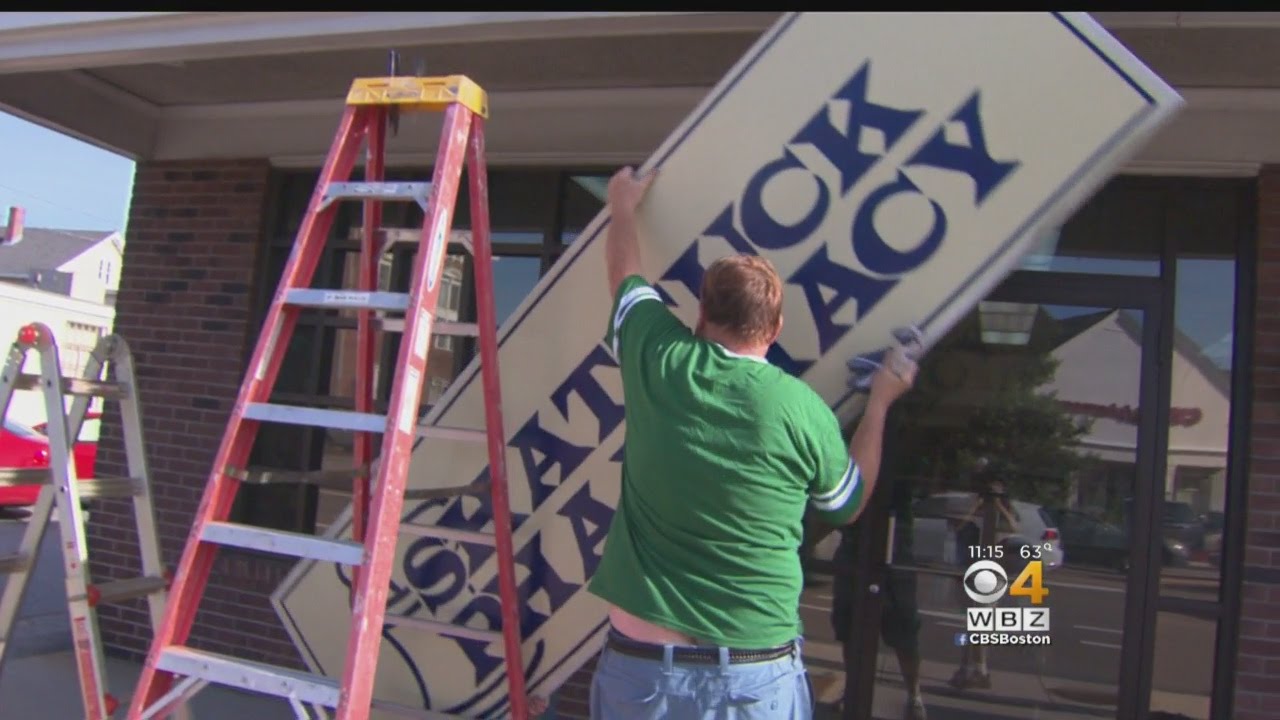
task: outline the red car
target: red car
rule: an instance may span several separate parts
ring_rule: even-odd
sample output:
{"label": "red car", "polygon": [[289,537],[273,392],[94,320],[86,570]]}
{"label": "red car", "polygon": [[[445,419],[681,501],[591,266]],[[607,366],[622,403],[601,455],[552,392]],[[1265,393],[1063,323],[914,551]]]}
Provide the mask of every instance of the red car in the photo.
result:
{"label": "red car", "polygon": [[[26,468],[49,467],[49,440],[42,432],[46,425],[42,423],[34,428],[26,426],[11,419],[5,419],[0,432],[0,468]],[[77,478],[92,478],[96,460],[98,422],[100,414],[91,412],[86,415],[80,438],[73,449]],[[39,492],[39,485],[0,486],[0,507],[28,506],[34,504]]]}

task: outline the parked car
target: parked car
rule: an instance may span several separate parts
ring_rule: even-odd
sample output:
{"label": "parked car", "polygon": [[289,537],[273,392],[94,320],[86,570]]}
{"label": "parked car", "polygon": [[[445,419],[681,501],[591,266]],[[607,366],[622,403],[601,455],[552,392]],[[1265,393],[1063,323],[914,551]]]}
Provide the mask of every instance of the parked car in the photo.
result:
{"label": "parked car", "polygon": [[[1071,550],[1072,563],[1107,567],[1126,573],[1130,565],[1130,543],[1124,530],[1113,523],[1109,523],[1083,511],[1059,508],[1050,508],[1045,511],[1053,518],[1062,535],[1063,540]],[[1165,565],[1181,566],[1190,561],[1190,550],[1185,544],[1174,538],[1165,536],[1163,540],[1162,561]]]}
{"label": "parked car", "polygon": [[[0,468],[13,469],[41,468],[50,466],[49,439],[42,431],[45,426],[44,422],[35,428],[6,418],[0,431]],[[73,451],[76,473],[79,478],[92,478],[96,463],[97,435],[100,419],[99,413],[88,413]],[[35,503],[39,492],[39,485],[0,486],[0,507],[25,507]]]}
{"label": "parked car", "polygon": [[[1160,524],[1162,534],[1169,543],[1182,546],[1189,554],[1204,551],[1207,531],[1204,517],[1196,515],[1189,503],[1165,499],[1163,503]],[[1127,523],[1132,506],[1132,499],[1126,499],[1124,505]]]}
{"label": "parked car", "polygon": [[[956,565],[955,543],[958,522],[967,515],[978,498],[974,493],[952,491],[934,494],[917,500],[913,508],[914,523],[913,550],[915,562]],[[1007,501],[1018,522],[1018,528],[1009,528],[1006,521],[997,524],[995,540],[1006,548],[1006,553],[1019,553],[1021,546],[1040,546],[1040,559],[1046,568],[1053,569],[1063,565],[1069,544],[1064,542],[1053,519],[1040,505],[1026,501],[1012,499]],[[982,518],[977,517],[974,523],[981,528]]]}
{"label": "parked car", "polygon": [[1195,551],[1204,550],[1206,530],[1204,519],[1196,514],[1189,503],[1165,500],[1162,519],[1162,529],[1165,537],[1185,545],[1190,550]]}

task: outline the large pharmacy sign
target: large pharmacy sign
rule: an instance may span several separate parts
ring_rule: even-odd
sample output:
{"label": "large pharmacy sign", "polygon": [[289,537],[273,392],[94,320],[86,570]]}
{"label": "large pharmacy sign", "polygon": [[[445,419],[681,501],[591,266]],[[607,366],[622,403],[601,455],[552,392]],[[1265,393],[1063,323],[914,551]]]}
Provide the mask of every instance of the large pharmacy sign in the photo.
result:
{"label": "large pharmacy sign", "polygon": [[[1089,17],[1078,13],[803,13],[785,15],[728,74],[645,164],[663,170],[645,203],[642,227],[645,266],[677,314],[692,323],[702,269],[718,255],[746,252],[768,256],[787,282],[785,330],[769,359],[810,383],[845,418],[856,412],[858,400],[846,387],[846,358],[886,346],[893,328],[914,322],[932,339],[945,332],[1015,267],[1025,252],[1101,186],[1181,105],[1182,100]],[[547,695],[599,650],[606,626],[605,607],[583,587],[596,568],[618,494],[624,416],[618,371],[602,340],[609,314],[603,257],[606,216],[602,212],[506,322],[500,333],[509,477],[514,512],[524,661],[532,691]],[[397,614],[497,630],[499,607],[493,550],[487,546],[405,537],[397,557],[375,693],[381,698],[471,717],[501,715],[507,704],[500,643],[442,637],[392,623]],[[334,564],[303,561],[274,596],[279,613],[312,670],[338,676],[345,655],[348,577]],[[416,447],[410,487],[452,487],[485,476],[483,447],[428,440]],[[487,498],[465,497],[406,505],[405,522],[483,530],[490,520]],[[458,427],[483,428],[481,383],[473,363],[423,421]],[[348,537],[345,519],[330,532]]]}

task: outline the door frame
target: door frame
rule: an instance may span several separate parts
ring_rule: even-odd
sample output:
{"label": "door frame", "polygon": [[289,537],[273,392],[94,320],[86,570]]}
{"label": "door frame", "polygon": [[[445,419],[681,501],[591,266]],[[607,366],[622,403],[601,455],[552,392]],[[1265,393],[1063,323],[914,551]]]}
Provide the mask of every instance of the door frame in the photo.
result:
{"label": "door frame", "polygon": [[[1164,494],[1157,489],[1166,465],[1167,434],[1157,431],[1168,419],[1172,333],[1165,326],[1172,321],[1171,294],[1163,291],[1164,278],[1020,271],[1008,277],[986,300],[1136,310],[1143,312],[1134,498],[1131,538],[1147,538],[1146,543],[1130,542],[1130,570],[1126,579],[1120,672],[1117,681],[1117,717],[1121,720],[1145,720],[1150,692],[1159,591],[1160,543],[1152,541],[1159,530],[1159,504]],[[890,539],[889,492],[876,492],[862,518],[851,529],[864,552],[853,558],[850,619],[879,617],[883,600],[880,594],[889,567],[886,562]],[[844,649],[846,676],[843,718],[847,720],[871,720],[880,640],[878,631],[859,632]],[[879,627],[863,622],[861,627]]]}

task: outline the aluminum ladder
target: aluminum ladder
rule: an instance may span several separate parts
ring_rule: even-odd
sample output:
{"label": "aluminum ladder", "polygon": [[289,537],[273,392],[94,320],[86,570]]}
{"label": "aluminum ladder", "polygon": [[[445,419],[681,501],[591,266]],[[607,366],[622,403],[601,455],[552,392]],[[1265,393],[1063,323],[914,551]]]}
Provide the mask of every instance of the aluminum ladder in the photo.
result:
{"label": "aluminum ladder", "polygon": [[[275,294],[224,435],[172,587],[173,600],[148,655],[127,717],[133,720],[165,717],[173,704],[214,683],[288,699],[299,719],[334,707],[339,720],[365,720],[372,707],[406,717],[442,717],[437,713],[372,698],[395,549],[402,529],[424,537],[457,538],[457,529],[401,525],[410,454],[417,436],[486,443],[490,466],[488,485],[430,490],[455,494],[492,493],[494,533],[469,533],[468,541],[493,544],[498,559],[502,630],[490,631],[414,619],[412,627],[449,636],[488,639],[504,651],[511,714],[518,720],[528,715],[518,616],[501,408],[485,154],[486,92],[466,76],[419,77],[397,76],[393,54],[391,77],[357,78],[350,87],[341,121]],[[332,678],[200,650],[186,645],[219,546],[232,546],[354,567],[350,627],[342,677]],[[230,523],[230,512],[261,421],[353,431],[356,438],[353,478],[353,539],[332,539]],[[356,408],[354,412],[270,404],[269,399],[301,308],[358,310]],[[485,430],[420,426],[418,422],[428,347],[433,333],[477,336],[484,392]],[[464,163],[468,171],[477,313],[475,324],[443,322],[434,317]],[[401,111],[443,111],[443,127],[431,182],[384,182],[386,129],[397,127]],[[412,201],[423,208],[424,218],[408,294],[377,291],[381,202]],[[363,202],[363,229],[357,289],[311,289],[312,280],[340,201]],[[373,413],[374,326],[378,312],[405,312],[386,416]],[[362,181],[350,181],[359,150],[368,142]],[[377,463],[372,462],[374,433],[382,434]]]}
{"label": "aluminum ladder", "polygon": [[[0,381],[0,418],[6,417],[15,390],[39,390],[44,395],[48,438],[48,467],[0,469],[0,485],[40,484],[40,491],[16,555],[0,558],[0,571],[9,575],[0,599],[0,667],[47,526],[56,511],[58,517],[72,637],[85,716],[89,720],[106,720],[115,713],[119,701],[106,690],[104,659],[95,610],[101,604],[147,597],[153,631],[159,627],[164,611],[168,580],[161,561],[132,355],[126,342],[116,334],[101,338],[90,355],[83,378],[63,378],[56,341],[47,325],[34,323],[21,328],[16,342],[12,344]],[[132,499],[138,537],[142,576],[96,584],[90,579],[82,500],[90,498]],[[119,403],[129,477],[78,479],[72,450],[92,401],[99,396]],[[32,349],[38,353],[41,369],[39,375],[23,373],[23,364]],[[69,411],[66,404],[67,395],[74,397]],[[104,368],[116,378],[107,382]]]}

